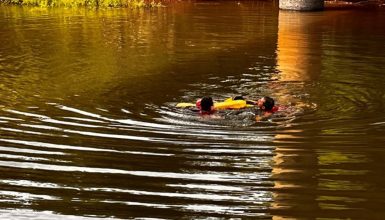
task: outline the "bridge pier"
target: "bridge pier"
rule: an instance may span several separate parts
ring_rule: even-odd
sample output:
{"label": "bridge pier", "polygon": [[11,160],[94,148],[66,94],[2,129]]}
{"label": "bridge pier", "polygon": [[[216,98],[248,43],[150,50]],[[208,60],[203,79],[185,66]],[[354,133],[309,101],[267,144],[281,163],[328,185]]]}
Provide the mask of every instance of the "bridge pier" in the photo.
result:
{"label": "bridge pier", "polygon": [[324,7],[324,0],[279,0],[279,8],[281,9],[290,10],[305,11],[309,11],[322,10]]}

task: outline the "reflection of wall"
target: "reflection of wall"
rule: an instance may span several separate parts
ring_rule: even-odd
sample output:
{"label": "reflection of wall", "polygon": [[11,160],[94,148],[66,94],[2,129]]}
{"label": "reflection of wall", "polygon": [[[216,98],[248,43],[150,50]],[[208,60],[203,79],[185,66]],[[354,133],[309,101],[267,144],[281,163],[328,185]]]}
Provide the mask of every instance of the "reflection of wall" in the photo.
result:
{"label": "reflection of wall", "polygon": [[280,71],[280,80],[285,81],[309,81],[318,77],[321,69],[321,37],[320,35],[310,34],[310,31],[314,25],[316,25],[318,17],[314,14],[307,14],[292,12],[280,11],[279,16],[278,41],[278,49],[277,53],[278,59],[278,68]]}
{"label": "reflection of wall", "polygon": [[[276,50],[277,26],[278,19],[271,3],[255,2],[251,4],[242,4],[222,3],[214,7],[208,3],[198,4],[179,3],[167,8],[161,8],[154,11],[142,10],[73,10],[55,9],[27,10],[20,8],[9,8],[0,10],[0,16],[10,17],[12,23],[0,18],[0,32],[6,42],[0,45],[0,50],[4,51],[5,57],[13,59],[0,60],[0,70],[9,73],[9,80],[4,89],[9,91],[0,93],[1,99],[14,97],[6,103],[13,103],[17,100],[28,99],[32,102],[36,100],[35,95],[39,95],[41,99],[64,98],[74,95],[87,98],[83,102],[93,99],[92,104],[119,97],[124,100],[129,99],[133,96],[140,96],[142,100],[153,99],[158,103],[169,102],[171,96],[177,96],[176,91],[185,90],[187,85],[200,81],[206,81],[209,74],[225,75],[239,73],[265,55],[274,56]],[[276,60],[272,59],[268,65],[274,65]],[[155,98],[154,94],[162,94]]]}

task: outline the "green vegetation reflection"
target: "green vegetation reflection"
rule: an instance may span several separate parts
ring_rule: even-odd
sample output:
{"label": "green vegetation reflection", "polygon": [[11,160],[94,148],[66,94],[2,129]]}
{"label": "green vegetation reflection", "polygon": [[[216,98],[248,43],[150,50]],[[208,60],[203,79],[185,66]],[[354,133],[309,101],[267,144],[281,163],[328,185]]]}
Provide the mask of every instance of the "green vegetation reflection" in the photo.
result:
{"label": "green vegetation reflection", "polygon": [[0,0],[0,3],[4,4],[17,5],[33,6],[42,7],[86,7],[97,8],[102,7],[100,8],[115,7],[135,8],[152,7],[158,7],[162,6],[161,2],[152,0]]}

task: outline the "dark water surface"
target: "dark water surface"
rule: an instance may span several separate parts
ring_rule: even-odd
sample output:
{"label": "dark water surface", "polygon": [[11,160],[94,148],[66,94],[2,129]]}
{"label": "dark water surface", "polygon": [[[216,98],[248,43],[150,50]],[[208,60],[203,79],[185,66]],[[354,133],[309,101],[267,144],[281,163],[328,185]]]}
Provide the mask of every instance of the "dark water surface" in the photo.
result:
{"label": "dark water surface", "polygon": [[[385,71],[385,13],[381,11],[329,11],[310,13],[279,12],[275,4],[266,2],[237,4],[233,2],[181,3],[171,7],[148,10],[91,10],[0,7],[0,218],[32,219],[143,218],[169,219],[223,217],[277,219],[283,218],[326,219],[383,219],[385,215]],[[269,121],[256,122],[250,118],[207,119],[185,110],[175,108],[175,103],[194,101],[201,96],[210,95],[219,100],[235,94],[244,94],[252,98],[268,95],[274,97],[278,104],[285,107]]]}

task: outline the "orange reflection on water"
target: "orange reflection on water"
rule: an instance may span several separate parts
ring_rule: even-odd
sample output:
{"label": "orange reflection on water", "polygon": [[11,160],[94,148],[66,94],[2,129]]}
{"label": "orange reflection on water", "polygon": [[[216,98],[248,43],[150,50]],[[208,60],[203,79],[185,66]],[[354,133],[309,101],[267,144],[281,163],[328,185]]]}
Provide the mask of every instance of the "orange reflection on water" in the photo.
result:
{"label": "orange reflection on water", "polygon": [[[312,201],[314,198],[302,192],[310,189],[317,185],[316,179],[314,177],[316,173],[317,158],[315,153],[311,150],[307,149],[303,149],[295,142],[290,141],[293,140],[298,140],[303,130],[292,130],[289,132],[281,133],[276,135],[274,141],[277,145],[272,160],[272,179],[274,180],[273,193],[272,192],[273,200],[270,207],[274,219],[284,219],[283,216],[288,215],[286,214],[296,212],[301,209],[297,207],[310,206],[314,206],[314,204],[306,202],[302,204],[305,201]],[[287,143],[284,145],[281,143]]]}
{"label": "orange reflection on water", "polygon": [[318,76],[321,69],[321,36],[312,34],[311,28],[317,24],[318,16],[313,14],[306,14],[295,12],[280,11],[279,14],[278,41],[277,58],[278,68],[280,71],[280,81],[309,81],[314,79]]}
{"label": "orange reflection on water", "polygon": [[[295,163],[294,158],[298,156],[296,150],[297,149],[286,148],[277,146],[274,152],[274,155],[272,159],[273,163],[272,170],[272,175],[276,181],[274,181],[274,189],[291,188],[296,188],[300,186],[292,182],[279,180],[284,176],[301,172],[301,170],[290,168],[286,165],[289,165]],[[284,141],[282,140],[290,140],[298,138],[295,134],[300,132],[303,130],[293,130],[293,134],[288,133],[284,134],[277,134],[275,137],[274,142],[279,143]]]}

